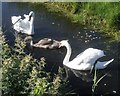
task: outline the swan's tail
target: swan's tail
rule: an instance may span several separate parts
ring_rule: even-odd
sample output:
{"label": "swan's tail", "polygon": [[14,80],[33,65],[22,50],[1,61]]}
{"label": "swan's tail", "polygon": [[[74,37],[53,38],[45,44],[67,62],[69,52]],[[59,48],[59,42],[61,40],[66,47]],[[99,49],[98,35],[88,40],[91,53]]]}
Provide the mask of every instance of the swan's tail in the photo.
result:
{"label": "swan's tail", "polygon": [[96,69],[103,69],[107,67],[110,63],[114,61],[114,59],[112,59],[108,61],[100,62],[98,61],[95,66]]}

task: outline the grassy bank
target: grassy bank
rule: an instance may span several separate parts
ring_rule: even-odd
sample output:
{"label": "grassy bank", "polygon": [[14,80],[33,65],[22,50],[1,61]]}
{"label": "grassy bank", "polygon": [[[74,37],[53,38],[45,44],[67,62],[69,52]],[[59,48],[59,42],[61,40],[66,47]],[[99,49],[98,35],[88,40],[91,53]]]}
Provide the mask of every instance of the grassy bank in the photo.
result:
{"label": "grassy bank", "polygon": [[58,12],[62,14],[68,18],[73,22],[75,23],[79,23],[83,25],[84,26],[88,26],[86,27],[91,28],[97,30],[98,30],[105,33],[107,37],[108,36],[114,37],[113,38],[113,39],[118,41],[120,38],[120,10],[119,12],[120,7],[120,3],[114,3],[108,2],[98,3],[86,2],[88,3],[82,2],[83,3],[79,2],[56,2],[52,3],[44,3],[46,4],[48,9],[50,10],[48,11],[54,12]]}

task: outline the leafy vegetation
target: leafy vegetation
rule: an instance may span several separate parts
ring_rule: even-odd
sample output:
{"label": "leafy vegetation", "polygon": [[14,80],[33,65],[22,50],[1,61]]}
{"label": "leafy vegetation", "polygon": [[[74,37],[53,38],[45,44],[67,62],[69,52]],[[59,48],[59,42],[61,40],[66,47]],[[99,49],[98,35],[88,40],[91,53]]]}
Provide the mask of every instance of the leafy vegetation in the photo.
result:
{"label": "leafy vegetation", "polygon": [[[79,2],[54,2],[52,3],[46,3],[46,4],[48,8],[51,12],[60,12],[70,19],[71,19],[71,21],[75,23],[77,22],[84,26],[84,25],[90,27],[88,28],[92,28],[96,30],[100,30],[100,31],[105,33],[107,37],[108,36],[113,36],[115,40],[119,40],[120,40],[120,11],[119,12],[120,6],[120,2],[81,2],[83,3]],[[117,35],[117,39],[116,38]]]}
{"label": "leafy vegetation", "polygon": [[21,38],[19,37],[16,38],[15,46],[13,47],[8,46],[8,45],[3,34],[0,34],[0,41],[2,45],[2,50],[0,50],[0,54],[2,57],[2,64],[0,65],[0,69],[1,67],[3,71],[2,74],[2,94],[5,95],[14,96],[22,94],[27,95],[38,96],[42,96],[46,94],[48,95],[53,94],[58,94],[62,95],[67,93],[67,90],[63,90],[64,87],[67,86],[67,82],[62,80],[61,75],[62,73],[61,68],[59,68],[58,73],[53,76],[53,80],[51,77],[50,73],[45,71],[45,60],[44,58],[40,58],[40,60],[35,59],[29,54],[30,55],[25,54],[24,50],[25,46],[25,45]]}

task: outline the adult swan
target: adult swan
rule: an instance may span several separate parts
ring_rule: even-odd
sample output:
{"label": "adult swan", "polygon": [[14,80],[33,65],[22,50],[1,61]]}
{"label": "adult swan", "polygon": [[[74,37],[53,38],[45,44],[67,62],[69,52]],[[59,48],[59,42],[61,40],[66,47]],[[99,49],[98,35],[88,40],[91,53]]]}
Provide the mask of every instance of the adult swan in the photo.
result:
{"label": "adult swan", "polygon": [[97,69],[103,69],[107,67],[107,65],[111,63],[114,59],[110,59],[112,60],[101,62],[96,60],[106,55],[104,53],[102,50],[95,49],[93,48],[89,48],[85,50],[85,51],[80,54],[75,58],[71,61],[69,61],[71,54],[71,47],[69,43],[68,44],[68,40],[62,40],[60,43],[60,47],[63,46],[65,46],[67,49],[67,53],[63,61],[63,65],[67,66],[69,68],[77,70],[91,70],[91,69],[94,65],[95,61],[96,62],[95,67]]}
{"label": "adult swan", "polygon": [[34,20],[34,16],[35,16],[33,11],[32,10],[29,14],[29,15],[24,14],[24,17],[26,18],[22,19],[21,20],[21,16],[12,16],[11,19],[13,26],[14,29],[18,32],[24,33],[30,35],[34,35],[34,23],[33,25]]}

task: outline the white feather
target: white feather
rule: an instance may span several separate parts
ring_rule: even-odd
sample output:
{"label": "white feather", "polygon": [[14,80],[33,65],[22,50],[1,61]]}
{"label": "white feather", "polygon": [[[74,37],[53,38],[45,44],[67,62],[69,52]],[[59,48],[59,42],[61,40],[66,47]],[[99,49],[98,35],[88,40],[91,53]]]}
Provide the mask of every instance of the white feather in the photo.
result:
{"label": "white feather", "polygon": [[[21,20],[21,16],[12,16],[11,19],[13,26],[13,27],[16,31],[30,35],[33,35],[34,33],[34,23],[33,25],[34,21],[34,13],[32,10],[29,14],[29,15],[24,14],[24,17],[26,18],[22,19]],[[19,21],[18,22],[18,20],[19,20]]]}

